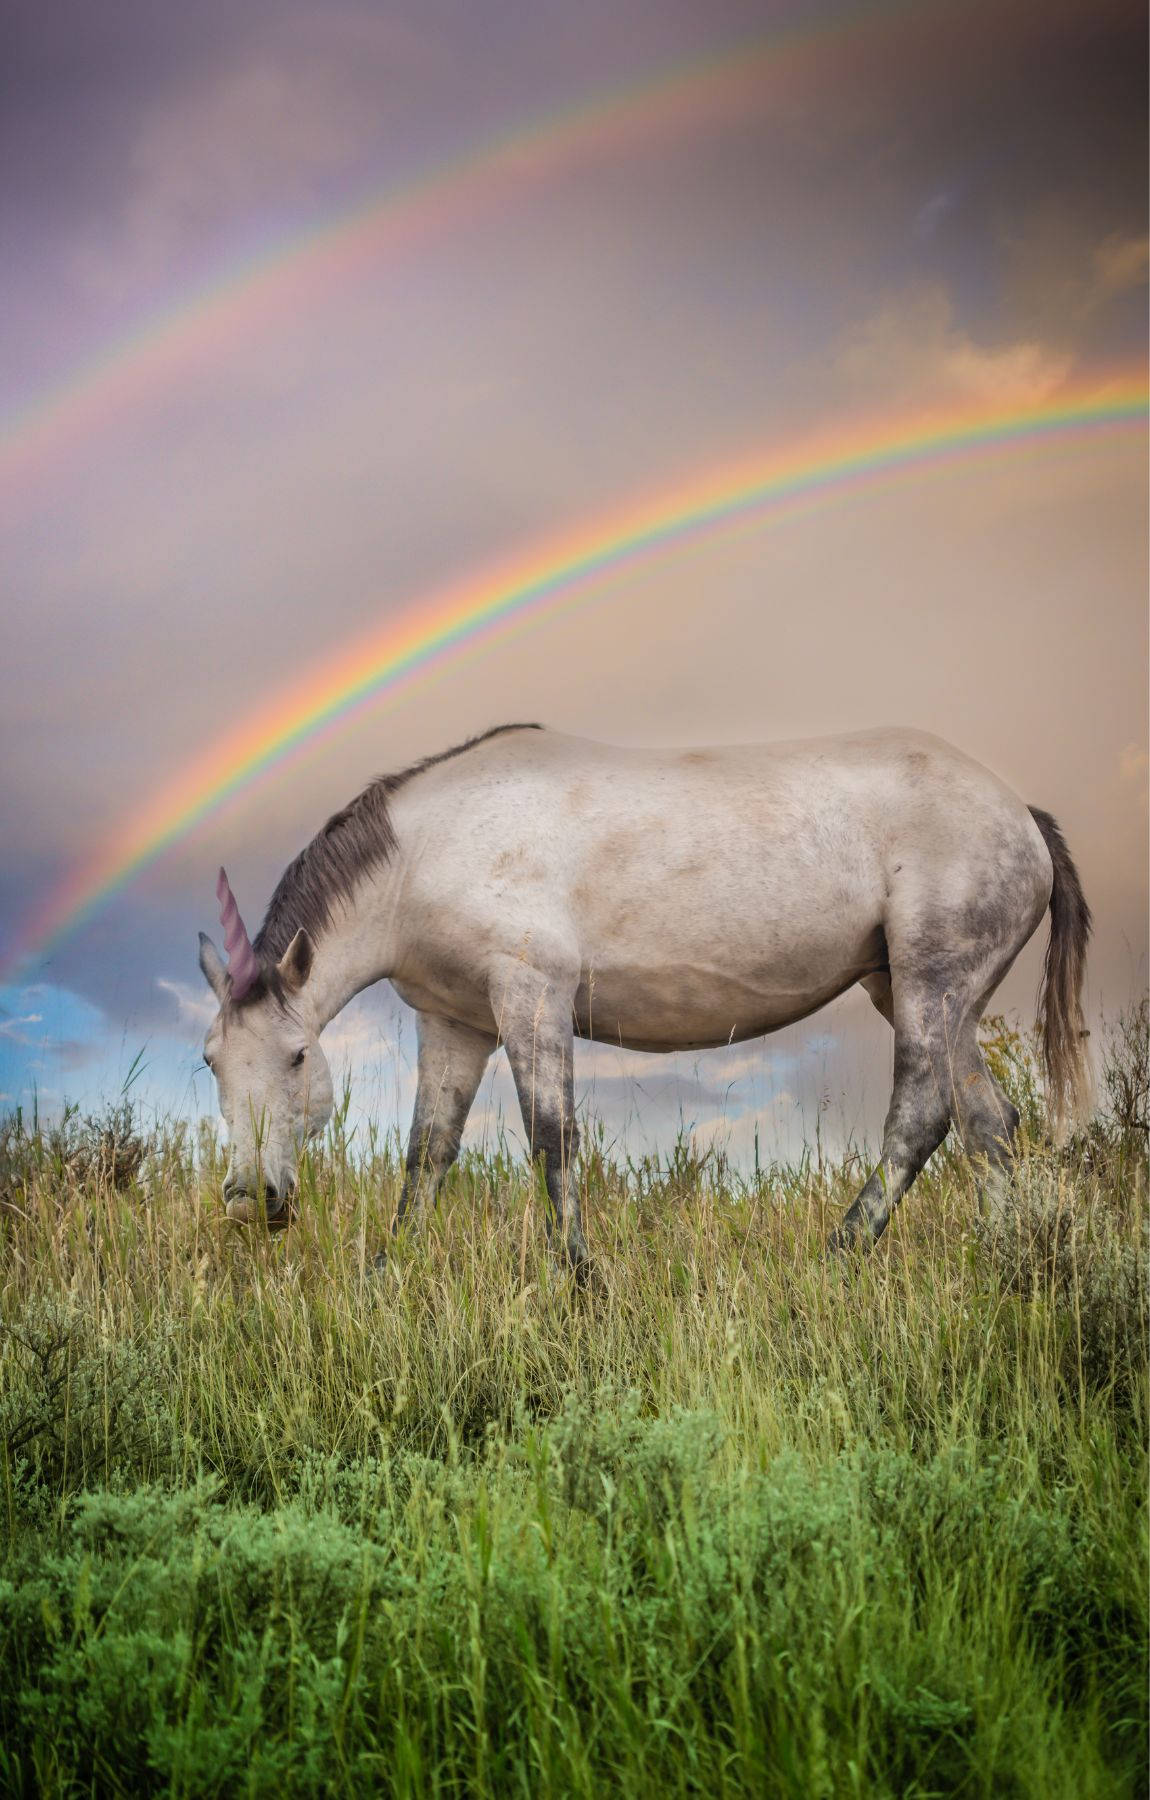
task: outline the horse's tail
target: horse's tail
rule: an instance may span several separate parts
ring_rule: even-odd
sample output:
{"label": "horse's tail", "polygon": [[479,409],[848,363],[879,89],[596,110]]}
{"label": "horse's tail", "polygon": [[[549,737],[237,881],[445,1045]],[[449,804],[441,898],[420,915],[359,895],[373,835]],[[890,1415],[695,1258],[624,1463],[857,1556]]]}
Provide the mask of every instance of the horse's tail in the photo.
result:
{"label": "horse's tail", "polygon": [[1050,934],[1037,1002],[1037,1028],[1040,1032],[1049,1109],[1056,1135],[1061,1135],[1067,1125],[1083,1120],[1091,1103],[1091,1084],[1085,1048],[1086,1031],[1081,999],[1087,946],[1093,922],[1077,870],[1059,826],[1051,814],[1031,806],[1030,811],[1045,842],[1053,864],[1053,885],[1050,902]]}

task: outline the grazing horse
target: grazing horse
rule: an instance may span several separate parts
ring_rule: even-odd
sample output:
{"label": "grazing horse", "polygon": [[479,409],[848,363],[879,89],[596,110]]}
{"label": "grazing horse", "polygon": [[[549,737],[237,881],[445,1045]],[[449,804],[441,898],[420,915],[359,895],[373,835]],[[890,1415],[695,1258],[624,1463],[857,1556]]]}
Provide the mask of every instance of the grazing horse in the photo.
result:
{"label": "grazing horse", "polygon": [[396,1229],[418,1191],[435,1188],[457,1155],[465,1122],[492,1052],[506,1046],[532,1157],[542,1158],[555,1235],[576,1273],[587,1257],[572,1166],[577,1139],[573,1092],[573,1035],[649,1051],[717,1046],[760,1036],[803,1018],[858,982],[895,1032],[894,1081],[879,1161],[831,1240],[834,1246],[873,1241],[953,1121],[982,1168],[985,1205],[995,1206],[1008,1182],[1017,1112],[984,1064],[976,1033],[988,1001],[1049,906],[1052,921],[1039,1004],[1048,1097],[1056,1124],[1087,1103],[1081,996],[1090,914],[1065,841],[1050,814],[1028,807],[996,776],[941,740],[917,731],[888,729],[774,745],[675,750],[614,748],[527,725],[504,726],[374,783],[331,819],[281,876],[256,939],[249,939],[222,869],[218,889],[228,962],[202,934],[200,965],[220,1004],[204,1045],[232,1142],[224,1195],[232,1219],[287,1223],[300,1151],[331,1115],[332,1085],[319,1034],[356,993],[385,977],[418,1015],[418,1087]]}

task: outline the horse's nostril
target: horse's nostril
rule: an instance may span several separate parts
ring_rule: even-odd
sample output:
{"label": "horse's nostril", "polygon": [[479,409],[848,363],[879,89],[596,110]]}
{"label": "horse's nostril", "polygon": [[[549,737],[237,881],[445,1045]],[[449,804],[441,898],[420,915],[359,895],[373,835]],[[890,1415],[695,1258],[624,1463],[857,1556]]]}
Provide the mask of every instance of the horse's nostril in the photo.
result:
{"label": "horse's nostril", "polygon": [[263,1186],[266,1200],[270,1201],[278,1199],[278,1193],[276,1185],[273,1181],[265,1179]]}

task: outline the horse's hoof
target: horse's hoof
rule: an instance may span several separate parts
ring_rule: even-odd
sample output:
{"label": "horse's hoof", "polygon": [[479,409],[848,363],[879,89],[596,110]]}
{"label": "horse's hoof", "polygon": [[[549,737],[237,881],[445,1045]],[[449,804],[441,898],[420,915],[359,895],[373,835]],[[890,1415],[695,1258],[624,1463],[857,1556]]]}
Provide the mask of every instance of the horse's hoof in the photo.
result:
{"label": "horse's hoof", "polygon": [[846,1230],[841,1226],[835,1228],[828,1236],[821,1260],[829,1270],[842,1272],[859,1266],[869,1245],[864,1236]]}
{"label": "horse's hoof", "polygon": [[592,1287],[596,1279],[592,1272],[592,1262],[584,1250],[583,1255],[577,1255],[562,1247],[557,1248],[553,1246],[549,1250],[547,1259],[551,1283],[558,1287],[564,1286],[569,1283],[579,1290],[586,1291]]}
{"label": "horse's hoof", "polygon": [[604,1300],[607,1296],[608,1290],[606,1281],[598,1266],[589,1259],[585,1259],[576,1265],[573,1272],[576,1284],[580,1291],[596,1300]]}

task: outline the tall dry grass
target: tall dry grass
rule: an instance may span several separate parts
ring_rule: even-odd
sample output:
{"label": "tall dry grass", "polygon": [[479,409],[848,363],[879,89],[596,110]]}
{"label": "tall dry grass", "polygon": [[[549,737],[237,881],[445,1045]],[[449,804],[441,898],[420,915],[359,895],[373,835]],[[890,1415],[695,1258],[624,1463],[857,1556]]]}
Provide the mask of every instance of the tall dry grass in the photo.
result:
{"label": "tall dry grass", "polygon": [[821,1246],[862,1179],[857,1157],[743,1177],[681,1140],[667,1160],[615,1163],[593,1135],[578,1171],[597,1281],[579,1293],[549,1268],[535,1181],[503,1151],[464,1160],[431,1213],[396,1246],[382,1277],[370,1265],[398,1197],[399,1163],[386,1149],[357,1154],[338,1124],[305,1168],[298,1223],[277,1239],[230,1226],[221,1213],[219,1147],[177,1125],[146,1139],[128,1112],[45,1131],[10,1122],[0,1152],[0,1789],[13,1793],[833,1793],[1120,1794],[1145,1788],[1147,1187],[1144,1011],[1123,1021],[1107,1053],[1107,1110],[1063,1152],[1040,1143],[1041,1109],[1026,1044],[1001,1028],[990,1044],[1027,1125],[1012,1217],[993,1234],[979,1225],[972,1171],[951,1152],[936,1157],[870,1259],[829,1264]]}

